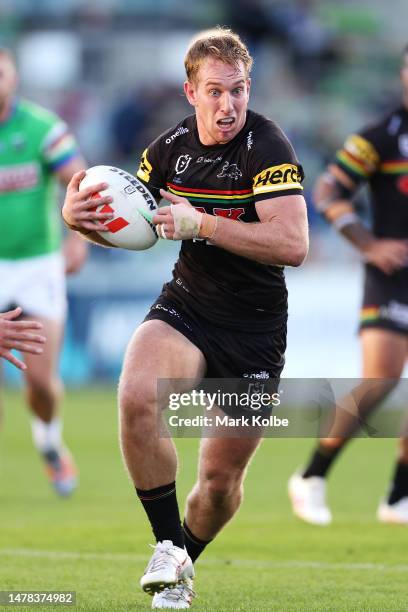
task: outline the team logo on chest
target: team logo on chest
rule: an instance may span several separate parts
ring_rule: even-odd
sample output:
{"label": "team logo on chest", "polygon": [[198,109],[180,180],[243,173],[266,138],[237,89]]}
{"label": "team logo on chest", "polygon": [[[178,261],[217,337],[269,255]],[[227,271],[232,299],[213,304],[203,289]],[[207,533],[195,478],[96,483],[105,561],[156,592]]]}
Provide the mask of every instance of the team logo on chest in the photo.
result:
{"label": "team logo on chest", "polygon": [[401,134],[398,139],[399,150],[401,154],[405,157],[408,157],[408,134]]}
{"label": "team logo on chest", "polygon": [[187,168],[192,158],[189,154],[185,154],[178,157],[175,167],[175,171],[178,175],[179,174],[183,173]]}
{"label": "team logo on chest", "polygon": [[230,178],[234,180],[237,180],[242,177],[242,173],[241,171],[235,163],[225,162],[223,166],[222,170],[218,175],[217,173],[217,178],[222,178],[226,177]]}

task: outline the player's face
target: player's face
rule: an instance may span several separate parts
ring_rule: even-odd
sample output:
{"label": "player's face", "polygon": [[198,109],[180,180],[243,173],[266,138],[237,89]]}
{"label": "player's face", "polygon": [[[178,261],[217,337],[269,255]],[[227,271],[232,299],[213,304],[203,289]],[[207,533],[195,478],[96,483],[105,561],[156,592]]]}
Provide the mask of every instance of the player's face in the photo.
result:
{"label": "player's face", "polygon": [[0,107],[4,105],[14,93],[16,86],[16,71],[13,63],[7,55],[0,54]]}
{"label": "player's face", "polygon": [[188,100],[195,108],[199,135],[201,143],[205,145],[223,144],[229,142],[244,127],[249,97],[250,80],[247,76],[242,62],[237,66],[230,65],[214,58],[207,58],[202,63],[198,71],[196,82],[185,82],[185,92]]}

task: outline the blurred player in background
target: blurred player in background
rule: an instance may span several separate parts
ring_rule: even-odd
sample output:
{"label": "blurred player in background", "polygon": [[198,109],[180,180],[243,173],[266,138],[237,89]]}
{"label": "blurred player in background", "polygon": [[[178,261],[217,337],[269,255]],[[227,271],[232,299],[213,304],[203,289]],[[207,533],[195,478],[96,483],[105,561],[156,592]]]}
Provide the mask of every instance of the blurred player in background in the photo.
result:
{"label": "blurred player in background", "polygon": [[[329,437],[321,439],[306,469],[292,477],[289,484],[289,491],[295,513],[307,522],[324,525],[331,522],[331,513],[325,498],[325,481],[335,459],[341,452],[360,421],[365,419],[394,388],[402,374],[408,350],[408,47],[404,50],[401,77],[403,92],[402,105],[372,125],[349,137],[335,159],[318,181],[315,190],[316,207],[335,228],[360,252],[365,263],[365,279],[360,328],[363,362],[363,379],[377,379],[363,383],[352,392],[358,408],[358,420],[351,404],[346,408],[351,396],[347,399],[336,426]],[[402,438],[392,481],[388,495],[378,508],[378,519],[384,522],[408,524],[408,440]],[[372,229],[368,229],[362,224],[353,207],[352,199],[359,186],[366,181],[371,193]]]}
{"label": "blurred player in background", "polygon": [[61,252],[60,221],[56,189],[58,180],[66,186],[73,174],[86,166],[65,123],[48,111],[16,96],[17,78],[16,65],[8,49],[0,49],[0,213],[2,232],[0,244],[0,310],[4,311],[19,304],[23,307],[24,315],[41,323],[47,342],[41,355],[24,354],[24,360],[28,367],[24,372],[28,403],[33,415],[32,425],[33,439],[44,460],[48,476],[57,493],[67,496],[75,489],[77,477],[74,463],[62,440],[62,423],[58,409],[63,389],[58,373],[58,359],[62,341],[66,307],[65,274],[77,271],[86,259],[87,249],[82,238],[71,231],[65,241],[63,256]]}
{"label": "blurred player in background", "polygon": [[[173,441],[158,434],[157,415],[168,406],[168,394],[158,395],[158,379],[199,381],[203,376],[218,378],[260,377],[278,379],[283,368],[286,343],[287,295],[283,273],[283,265],[299,266],[306,256],[308,240],[306,211],[301,184],[303,174],[291,145],[276,124],[248,109],[251,57],[239,37],[228,30],[218,29],[198,35],[187,51],[185,93],[195,112],[155,140],[144,152],[137,176],[157,197],[161,196],[172,205],[163,207],[153,219],[161,238],[183,241],[171,282],[167,284],[128,346],[119,388],[122,451],[130,474],[153,529],[158,544],[140,582],[144,590],[153,594],[153,608],[188,608],[192,598],[193,562],[237,511],[241,501],[245,472],[261,438],[205,438],[201,441],[198,480],[188,498],[184,523],[181,527],[175,485],[177,458]],[[104,228],[102,221],[110,216],[92,211],[92,194],[104,188],[102,184],[77,192],[83,174],[77,174],[70,183],[62,213],[70,225],[85,231]],[[99,204],[111,202],[110,197],[99,199]],[[94,232],[90,238],[101,242]]]}
{"label": "blurred player in background", "polygon": [[39,355],[43,353],[43,345],[45,342],[45,337],[35,332],[42,330],[42,326],[40,322],[27,320],[23,321],[15,320],[22,314],[22,309],[18,306],[16,309],[4,313],[0,313],[0,357],[4,358],[21,370],[26,370],[27,365],[11,352],[13,349],[21,352]]}

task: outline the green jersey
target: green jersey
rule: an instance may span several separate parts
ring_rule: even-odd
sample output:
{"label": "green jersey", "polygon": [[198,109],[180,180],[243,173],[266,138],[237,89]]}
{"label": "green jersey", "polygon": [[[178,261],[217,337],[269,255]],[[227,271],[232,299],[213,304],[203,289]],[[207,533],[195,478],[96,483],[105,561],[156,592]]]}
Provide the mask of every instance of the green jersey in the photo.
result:
{"label": "green jersey", "polygon": [[57,181],[54,173],[79,154],[77,146],[65,123],[54,114],[28,101],[18,100],[13,107],[9,116],[0,126],[0,225],[1,229],[0,252],[0,259],[18,259],[32,257],[57,251],[60,247],[61,239],[61,225],[57,202]]}

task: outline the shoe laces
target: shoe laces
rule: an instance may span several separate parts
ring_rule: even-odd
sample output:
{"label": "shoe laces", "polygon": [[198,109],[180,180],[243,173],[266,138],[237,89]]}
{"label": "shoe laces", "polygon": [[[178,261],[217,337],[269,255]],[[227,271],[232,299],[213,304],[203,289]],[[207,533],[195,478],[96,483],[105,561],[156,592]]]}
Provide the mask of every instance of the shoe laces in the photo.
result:
{"label": "shoe laces", "polygon": [[158,542],[156,546],[150,545],[155,551],[151,559],[147,568],[146,572],[153,572],[158,571],[166,567],[170,560],[174,565],[179,565],[179,561],[172,551],[174,548],[172,544],[165,542]]}

